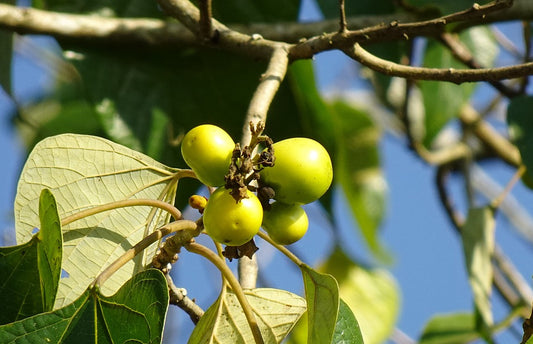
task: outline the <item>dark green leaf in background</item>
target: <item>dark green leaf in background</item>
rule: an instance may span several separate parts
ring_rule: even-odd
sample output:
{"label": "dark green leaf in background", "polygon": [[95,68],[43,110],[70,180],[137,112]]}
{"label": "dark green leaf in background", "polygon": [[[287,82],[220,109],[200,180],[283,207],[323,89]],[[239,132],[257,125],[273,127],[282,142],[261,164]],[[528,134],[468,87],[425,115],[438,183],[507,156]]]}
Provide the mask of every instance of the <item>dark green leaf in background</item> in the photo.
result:
{"label": "dark green leaf in background", "polygon": [[5,344],[12,343],[71,343],[75,344],[84,343],[124,343],[128,342],[143,343],[160,343],[168,304],[168,290],[165,278],[159,270],[149,269],[136,275],[122,286],[115,295],[108,297],[101,295],[96,288],[90,288],[73,303],[55,311],[38,315],[6,325],[0,326],[0,342]]}
{"label": "dark green leaf in background", "polygon": [[320,273],[305,265],[301,265],[300,268],[302,272],[307,303],[308,331],[308,344],[316,344],[331,343],[334,335],[338,316],[340,300],[337,281],[331,275]]}
{"label": "dark green leaf in background", "polygon": [[[433,0],[408,0],[405,2],[412,6],[416,6],[421,10],[428,10],[432,9],[439,10],[441,14],[447,14],[471,8],[474,2],[470,0],[449,0],[445,1]],[[476,3],[483,4],[487,3],[491,1],[480,1]],[[439,13],[435,13],[436,16]]]}
{"label": "dark green leaf in background", "polygon": [[0,284],[0,295],[2,295],[2,310],[0,314],[0,324],[4,324],[29,317],[35,314],[52,310],[55,301],[61,270],[62,248],[62,234],[55,200],[50,191],[45,189],[41,194],[39,204],[39,214],[41,227],[38,233],[34,235],[29,242],[18,246],[0,248],[0,274],[2,278]]}
{"label": "dark green leaf in background", "polygon": [[508,105],[507,114],[507,121],[509,129],[509,133],[510,137],[519,150],[521,155],[523,164],[526,166],[528,175],[532,175],[533,167],[533,116],[531,116],[531,109],[533,109],[533,97],[529,96],[514,97]]}
{"label": "dark green leaf in background", "polygon": [[[13,32],[0,29],[0,88],[2,88],[7,95],[12,97],[11,64],[12,66],[13,48]],[[3,3],[13,5],[17,2],[14,0],[4,0]]]}
{"label": "dark green leaf in background", "polygon": [[[419,83],[422,94],[425,111],[425,138],[424,143],[429,146],[447,123],[452,119],[457,117],[462,106],[468,102],[477,84],[471,83],[459,85],[446,82],[422,81]],[[486,67],[491,67],[498,51],[495,41],[489,29],[485,27],[477,27],[462,32],[458,37],[480,64]],[[457,69],[466,68],[464,65],[456,60],[448,49],[438,42],[434,40],[428,40],[423,63],[424,67],[439,68],[453,68]]]}
{"label": "dark green leaf in background", "polygon": [[434,316],[426,325],[420,339],[419,344],[467,344],[480,337],[475,328],[475,316],[467,313],[452,313],[454,314],[438,315]]}

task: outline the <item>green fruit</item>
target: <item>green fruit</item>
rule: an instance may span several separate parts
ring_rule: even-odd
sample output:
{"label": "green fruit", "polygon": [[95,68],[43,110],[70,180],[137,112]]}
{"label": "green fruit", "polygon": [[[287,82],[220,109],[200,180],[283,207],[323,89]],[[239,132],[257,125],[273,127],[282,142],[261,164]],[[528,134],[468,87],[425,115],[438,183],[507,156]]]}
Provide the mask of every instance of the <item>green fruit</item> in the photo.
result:
{"label": "green fruit", "polygon": [[279,202],[276,202],[271,205],[271,209],[269,211],[265,211],[262,225],[265,230],[274,241],[279,244],[286,245],[292,244],[302,238],[305,234],[308,228],[308,218],[303,208],[297,204],[291,204],[291,205]]}
{"label": "green fruit", "polygon": [[192,129],[184,136],[181,146],[182,157],[195,173],[197,177],[203,184],[215,187],[225,184],[224,176],[228,173],[228,169],[231,162],[232,152],[235,146],[234,142],[227,132],[216,126],[207,124],[198,126]]}
{"label": "green fruit", "polygon": [[273,188],[276,194],[274,198],[285,203],[299,203],[306,204],[314,201],[321,197],[328,189],[331,184],[333,176],[332,164],[328,153],[324,147],[319,143],[311,139],[305,138],[291,138],[273,144],[275,159],[274,167],[268,167],[261,171],[260,176],[263,183]]}
{"label": "green fruit", "polygon": [[206,232],[215,240],[223,244],[231,246],[239,246],[249,241],[258,232],[262,222],[263,214],[263,210],[259,200],[252,192],[247,191],[248,198],[243,199],[237,203],[228,189],[222,188],[218,188],[210,197],[205,208],[203,216],[203,221]]}

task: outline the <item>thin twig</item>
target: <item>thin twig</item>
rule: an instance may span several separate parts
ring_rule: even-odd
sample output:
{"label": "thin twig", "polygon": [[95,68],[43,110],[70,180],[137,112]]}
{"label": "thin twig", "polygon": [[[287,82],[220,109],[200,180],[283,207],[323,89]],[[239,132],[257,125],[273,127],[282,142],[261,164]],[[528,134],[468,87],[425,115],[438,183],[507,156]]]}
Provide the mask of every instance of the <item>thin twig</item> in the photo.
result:
{"label": "thin twig", "polygon": [[169,303],[175,305],[179,307],[187,313],[194,324],[196,325],[205,312],[202,308],[186,295],[186,291],[184,289],[176,287],[169,273],[165,274],[165,275],[169,289],[169,294],[170,298]]}
{"label": "thin twig", "polygon": [[189,251],[201,255],[206,258],[219,269],[232,289],[240,304],[253,334],[256,343],[260,344],[264,342],[256,319],[252,309],[238,281],[224,261],[215,253],[204,246],[193,242],[185,245],[184,247]]}
{"label": "thin twig", "polygon": [[200,28],[199,32],[201,37],[205,40],[211,39],[212,35],[212,26],[211,22],[212,16],[212,9],[211,0],[199,0],[198,5],[200,12]]}
{"label": "thin twig", "polygon": [[526,63],[505,67],[501,67],[477,69],[430,68],[406,66],[382,59],[368,52],[357,43],[353,47],[343,50],[345,54],[362,64],[373,70],[377,71],[386,75],[400,77],[408,79],[424,80],[445,81],[460,84],[466,82],[489,81],[493,81],[523,77],[527,75],[533,75],[533,62]]}
{"label": "thin twig", "polygon": [[108,203],[90,208],[71,215],[62,219],[61,226],[65,226],[75,221],[104,212],[120,208],[136,206],[143,206],[157,208],[167,211],[176,221],[182,218],[181,212],[174,206],[164,201],[153,199],[128,199]]}
{"label": "thin twig", "polygon": [[339,0],[339,33],[343,33],[347,31],[347,25],[345,9],[345,0]]}
{"label": "thin twig", "polygon": [[521,164],[521,158],[520,153],[516,147],[493,128],[477,114],[477,112],[470,106],[464,106],[460,112],[459,117],[464,126],[468,126],[473,133],[492,151],[505,162],[515,167],[519,167]]}
{"label": "thin twig", "polygon": [[525,165],[521,165],[503,190],[500,195],[491,201],[491,207],[495,208],[495,209],[499,207],[505,198],[510,192],[514,186],[520,179],[524,173],[525,173],[526,169]]}
{"label": "thin twig", "polygon": [[278,244],[273,241],[267,233],[260,231],[259,230],[258,236],[259,236],[264,240],[266,241],[287,257],[293,262],[297,265],[301,266],[305,264],[294,254],[284,246]]}
{"label": "thin twig", "polygon": [[[482,69],[483,67],[474,57],[465,45],[458,39],[449,33],[444,33],[439,37],[439,41],[447,47],[455,58],[462,63],[470,68],[475,69]],[[503,84],[500,80],[488,81],[494,88],[507,97],[510,98],[517,96],[521,93],[519,90],[515,90]]]}
{"label": "thin twig", "polygon": [[102,272],[98,275],[92,284],[92,286],[96,285],[100,286],[113,274],[119,269],[152,244],[160,240],[167,235],[179,231],[196,229],[196,223],[188,220],[179,220],[168,224],[156,230],[129,249]]}

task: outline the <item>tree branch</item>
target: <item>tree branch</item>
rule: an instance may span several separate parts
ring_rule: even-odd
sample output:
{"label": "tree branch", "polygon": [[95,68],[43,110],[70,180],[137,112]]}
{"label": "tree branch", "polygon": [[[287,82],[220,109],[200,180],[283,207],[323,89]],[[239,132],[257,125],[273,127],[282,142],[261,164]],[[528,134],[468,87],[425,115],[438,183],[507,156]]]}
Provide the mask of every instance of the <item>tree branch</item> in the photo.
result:
{"label": "tree branch", "polygon": [[[439,38],[440,42],[444,44],[450,51],[454,57],[456,59],[462,63],[470,68],[475,69],[481,69],[484,67],[479,64],[471,53],[465,45],[458,39],[454,37],[448,33],[443,33]],[[520,90],[515,90],[503,84],[500,80],[490,81],[489,82],[497,91],[509,98],[517,96],[521,94]]]}
{"label": "tree branch", "polygon": [[522,163],[520,153],[516,147],[488,124],[488,123],[482,120],[482,119],[473,108],[469,106],[464,106],[460,112],[459,117],[464,126],[468,126],[476,136],[478,138],[492,151],[505,162],[515,167],[519,167]]}
{"label": "tree branch", "polygon": [[406,66],[382,59],[368,52],[357,43],[353,47],[343,50],[348,56],[371,69],[384,74],[408,79],[444,81],[460,84],[465,82],[492,81],[522,77],[528,75],[533,75],[533,62],[526,63],[512,66],[491,68],[476,69],[430,68]]}
{"label": "tree branch", "polygon": [[178,306],[188,314],[194,324],[196,325],[204,313],[203,309],[191,299],[186,295],[186,290],[181,288],[177,288],[174,283],[169,273],[165,274],[165,275],[169,289],[169,294],[170,298],[169,303]]}
{"label": "tree branch", "polygon": [[[251,100],[244,123],[241,144],[243,147],[249,144],[251,139],[251,134],[250,125],[256,126],[259,122],[266,123],[268,110],[274,97],[278,90],[286,74],[289,61],[287,52],[283,45],[274,50],[267,68],[265,72],[262,76],[259,84]],[[245,256],[240,258],[238,268],[239,280],[243,288],[255,288],[256,284],[258,268],[255,254],[251,259]]]}

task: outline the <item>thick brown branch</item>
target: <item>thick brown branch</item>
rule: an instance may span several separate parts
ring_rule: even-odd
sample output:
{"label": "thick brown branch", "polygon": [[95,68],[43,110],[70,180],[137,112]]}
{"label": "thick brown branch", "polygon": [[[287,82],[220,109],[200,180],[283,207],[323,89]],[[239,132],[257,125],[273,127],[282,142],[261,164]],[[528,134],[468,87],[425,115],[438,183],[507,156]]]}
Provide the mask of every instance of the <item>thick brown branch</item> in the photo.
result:
{"label": "thick brown branch", "polygon": [[458,84],[466,82],[493,81],[517,78],[529,75],[533,75],[533,62],[511,66],[479,69],[452,69],[454,68],[443,69],[406,66],[382,59],[370,53],[364,49],[357,43],[352,48],[343,50],[347,55],[371,69],[387,75],[400,77],[408,79],[442,81],[446,81]]}

